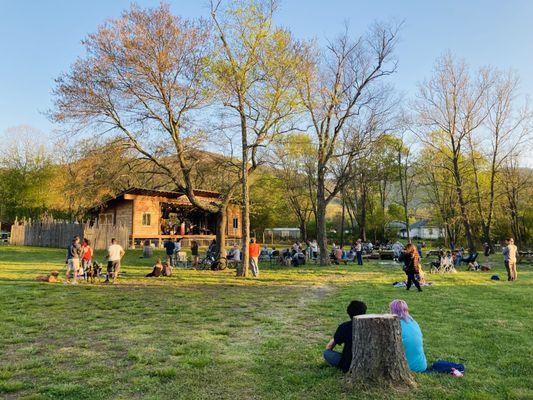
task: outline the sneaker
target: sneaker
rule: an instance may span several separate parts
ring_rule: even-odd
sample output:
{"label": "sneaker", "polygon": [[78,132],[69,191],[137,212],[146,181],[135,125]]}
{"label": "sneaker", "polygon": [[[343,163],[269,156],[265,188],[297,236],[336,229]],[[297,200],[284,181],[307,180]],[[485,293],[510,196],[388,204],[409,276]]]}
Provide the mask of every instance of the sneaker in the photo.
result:
{"label": "sneaker", "polygon": [[455,377],[463,377],[464,375],[463,373],[455,368],[452,368],[451,371],[451,375]]}

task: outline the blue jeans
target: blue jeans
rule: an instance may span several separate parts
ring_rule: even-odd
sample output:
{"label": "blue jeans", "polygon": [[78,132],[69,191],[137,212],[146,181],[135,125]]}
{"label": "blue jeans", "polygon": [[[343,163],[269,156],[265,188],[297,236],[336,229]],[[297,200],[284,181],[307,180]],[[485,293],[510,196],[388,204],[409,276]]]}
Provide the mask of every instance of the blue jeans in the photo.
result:
{"label": "blue jeans", "polygon": [[359,265],[363,265],[362,252],[363,251],[358,251],[356,252],[357,258],[357,264]]}
{"label": "blue jeans", "polygon": [[338,367],[342,357],[342,353],[334,351],[334,350],[327,349],[323,352],[323,356],[325,360],[329,365],[334,367]]}
{"label": "blue jeans", "polygon": [[252,274],[254,277],[258,277],[259,273],[258,262],[258,258],[252,257],[250,257],[250,265]]}

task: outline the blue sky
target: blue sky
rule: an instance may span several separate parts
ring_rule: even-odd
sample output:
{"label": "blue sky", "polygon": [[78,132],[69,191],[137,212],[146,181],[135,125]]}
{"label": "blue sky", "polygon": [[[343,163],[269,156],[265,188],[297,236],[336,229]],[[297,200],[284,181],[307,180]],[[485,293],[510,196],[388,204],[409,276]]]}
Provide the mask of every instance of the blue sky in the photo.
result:
{"label": "blue sky", "polygon": [[[282,0],[277,18],[278,23],[290,28],[297,37],[323,39],[333,37],[343,29],[343,24],[347,20],[354,35],[363,32],[372,21],[392,18],[405,21],[398,50],[399,70],[393,80],[398,89],[408,95],[415,93],[417,83],[430,75],[435,59],[445,51],[450,50],[474,66],[489,64],[502,68],[513,68],[522,78],[522,92],[533,97],[533,0],[402,0]],[[51,92],[54,78],[67,69],[77,56],[82,54],[81,40],[107,18],[118,16],[123,9],[129,7],[130,1],[120,0],[0,0],[0,134],[7,128],[23,124],[31,125],[47,133],[55,128],[42,113],[51,107]],[[174,12],[189,17],[207,16],[207,0],[169,0]],[[158,5],[157,1],[136,1],[143,6]]]}

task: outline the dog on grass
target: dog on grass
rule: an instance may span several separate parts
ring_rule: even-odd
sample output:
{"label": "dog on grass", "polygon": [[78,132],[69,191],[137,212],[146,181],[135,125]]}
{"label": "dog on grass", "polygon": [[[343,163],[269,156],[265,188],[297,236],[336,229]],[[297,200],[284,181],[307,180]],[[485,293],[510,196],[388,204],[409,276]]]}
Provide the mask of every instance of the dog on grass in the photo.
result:
{"label": "dog on grass", "polygon": [[38,276],[36,278],[37,281],[44,282],[55,283],[59,282],[59,281],[58,277],[59,273],[58,271],[53,271],[46,275]]}
{"label": "dog on grass", "polygon": [[101,265],[96,261],[93,261],[90,265],[86,271],[86,281],[91,281],[89,282],[94,283],[96,277],[100,282],[100,276],[102,269]]}

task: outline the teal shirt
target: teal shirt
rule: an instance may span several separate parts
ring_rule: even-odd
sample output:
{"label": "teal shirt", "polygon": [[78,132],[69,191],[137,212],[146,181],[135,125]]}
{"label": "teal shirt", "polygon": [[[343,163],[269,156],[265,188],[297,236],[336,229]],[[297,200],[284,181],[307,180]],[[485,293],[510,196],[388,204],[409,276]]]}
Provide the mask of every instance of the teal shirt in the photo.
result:
{"label": "teal shirt", "polygon": [[407,321],[400,320],[402,335],[402,340],[407,361],[410,369],[414,372],[424,372],[427,368],[427,363],[423,347],[423,336],[420,328],[417,322],[411,319]]}

